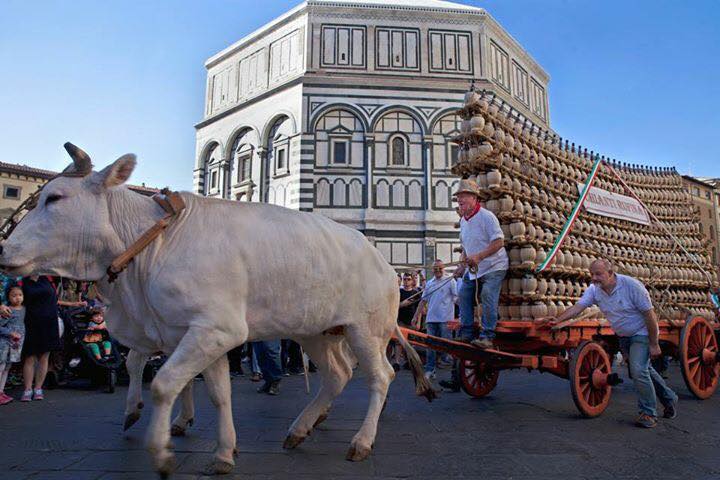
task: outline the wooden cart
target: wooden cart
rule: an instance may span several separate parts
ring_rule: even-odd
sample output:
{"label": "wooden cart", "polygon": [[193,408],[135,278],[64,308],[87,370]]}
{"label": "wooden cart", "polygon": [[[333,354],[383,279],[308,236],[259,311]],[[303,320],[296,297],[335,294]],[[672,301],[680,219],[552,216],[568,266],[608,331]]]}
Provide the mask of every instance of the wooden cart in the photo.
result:
{"label": "wooden cart", "polygon": [[[604,320],[587,319],[557,330],[551,329],[549,325],[530,321],[500,321],[497,326],[496,349],[482,350],[469,344],[428,335],[418,331],[401,327],[401,331],[410,343],[416,346],[447,353],[459,359],[459,375],[462,389],[472,397],[480,398],[490,393],[495,388],[501,370],[524,368],[546,372],[569,380],[572,397],[579,411],[586,417],[598,417],[608,406],[613,386],[623,381],[612,370],[612,357],[619,351],[618,338]],[[697,316],[681,321],[659,320],[660,342],[664,354],[679,359],[684,380],[692,394],[700,399],[709,398],[717,388],[720,371],[720,356],[716,331],[720,328],[719,323]]]}

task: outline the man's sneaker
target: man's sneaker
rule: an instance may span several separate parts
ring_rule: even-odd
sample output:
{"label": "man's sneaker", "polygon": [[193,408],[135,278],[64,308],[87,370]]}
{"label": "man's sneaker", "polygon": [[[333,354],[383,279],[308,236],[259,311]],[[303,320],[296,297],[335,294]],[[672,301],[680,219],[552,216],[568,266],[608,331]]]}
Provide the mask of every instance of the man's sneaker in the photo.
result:
{"label": "man's sneaker", "polygon": [[257,391],[257,393],[268,393],[271,383],[272,382],[265,381],[265,383],[255,391]]}
{"label": "man's sneaker", "polygon": [[664,409],[663,418],[669,419],[673,419],[676,418],[677,414],[677,406],[678,402],[677,400],[669,404],[664,406]]}
{"label": "man's sneaker", "polygon": [[431,379],[435,379],[436,375],[435,369],[430,371],[425,371],[425,373],[424,374],[426,379],[430,380]]}
{"label": "man's sneaker", "polygon": [[494,344],[493,344],[492,340],[491,340],[487,338],[478,338],[469,343],[473,344],[472,345],[482,349],[490,349],[494,348]]}
{"label": "man's sneaker", "polygon": [[281,381],[278,380],[271,382],[266,393],[274,396],[279,395],[280,392],[279,387],[280,382]]}
{"label": "man's sneaker", "polygon": [[646,414],[641,413],[635,423],[639,427],[648,428],[652,428],[656,427],[657,423],[656,418]]}
{"label": "man's sneaker", "polygon": [[251,377],[250,380],[253,382],[259,382],[261,379],[262,378],[260,373],[254,372]]}
{"label": "man's sneaker", "polygon": [[3,392],[4,393],[0,393],[0,405],[5,405],[13,401],[14,399]]}
{"label": "man's sneaker", "polygon": [[452,392],[459,392],[460,390],[460,386],[457,382],[445,380],[440,380],[439,384],[445,391]]}
{"label": "man's sneaker", "polygon": [[43,390],[41,389],[35,389],[33,397],[34,400],[43,400],[44,398]]}
{"label": "man's sneaker", "polygon": [[21,402],[30,402],[32,399],[32,390],[25,390],[23,393],[23,394],[20,399]]}

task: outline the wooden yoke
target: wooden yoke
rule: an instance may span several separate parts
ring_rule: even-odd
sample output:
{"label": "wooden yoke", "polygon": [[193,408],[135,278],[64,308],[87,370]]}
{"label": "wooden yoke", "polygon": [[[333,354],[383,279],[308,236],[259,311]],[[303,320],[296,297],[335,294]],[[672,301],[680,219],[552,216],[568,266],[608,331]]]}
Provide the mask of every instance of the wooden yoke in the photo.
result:
{"label": "wooden yoke", "polygon": [[167,212],[166,216],[159,220],[139,238],[126,250],[113,260],[107,271],[109,283],[113,283],[117,278],[118,274],[125,270],[130,262],[151,243],[155,240],[170,223],[171,220],[183,211],[186,207],[185,203],[178,192],[172,192],[165,188],[151,197]]}

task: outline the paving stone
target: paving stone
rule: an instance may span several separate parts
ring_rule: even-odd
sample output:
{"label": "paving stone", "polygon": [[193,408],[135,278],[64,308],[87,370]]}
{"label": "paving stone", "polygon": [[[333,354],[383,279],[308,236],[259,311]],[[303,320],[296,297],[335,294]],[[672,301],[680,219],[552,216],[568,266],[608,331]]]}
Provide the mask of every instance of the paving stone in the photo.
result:
{"label": "paving stone", "polygon": [[62,470],[80,461],[85,457],[88,456],[88,452],[35,452],[35,455],[22,465],[16,467],[17,470],[32,471],[40,470],[45,471]]}
{"label": "paving stone", "polygon": [[[346,480],[412,478],[416,480],[446,478],[529,480],[566,478],[595,480],[706,479],[720,480],[720,456],[716,455],[720,439],[720,394],[704,402],[689,398],[676,366],[672,366],[673,386],[681,394],[680,415],[673,421],[661,421],[655,430],[635,428],[636,396],[631,384],[615,390],[609,409],[598,419],[581,419],[570,397],[567,380],[519,371],[503,372],[497,389],[484,399],[473,399],[462,393],[445,393],[433,404],[415,396],[411,375],[403,370],[393,384],[387,408],[381,417],[373,452],[367,461],[354,463],[343,460],[351,440],[361,425],[369,402],[365,383],[358,373],[335,403],[328,419],[297,449],[287,452],[281,446],[290,423],[311,399],[305,394],[303,377],[284,378],[280,397],[270,397],[253,392],[258,385],[241,378],[233,379],[233,405],[239,454],[234,472],[223,479],[284,479],[301,480],[335,478]],[[143,441],[151,411],[148,392],[143,392],[148,406],[138,424],[123,434],[121,426],[126,388],[120,387],[115,395],[72,389],[50,391],[47,403],[5,405],[0,434],[0,464],[5,469],[0,480],[32,479],[157,479]],[[217,418],[201,380],[195,383],[196,422],[184,438],[172,438],[179,463],[178,479],[205,478],[199,473],[211,461],[216,442]],[[313,389],[319,380],[312,375]]]}

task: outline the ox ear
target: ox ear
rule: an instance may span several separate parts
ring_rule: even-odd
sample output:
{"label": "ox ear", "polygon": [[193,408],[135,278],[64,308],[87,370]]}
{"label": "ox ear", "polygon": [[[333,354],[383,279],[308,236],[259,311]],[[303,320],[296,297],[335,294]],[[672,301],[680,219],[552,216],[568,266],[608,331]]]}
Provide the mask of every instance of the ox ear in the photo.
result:
{"label": "ox ear", "polygon": [[108,166],[101,171],[93,174],[93,183],[101,187],[108,188],[114,187],[125,183],[130,177],[136,165],[136,156],[133,154],[125,154],[119,158],[112,164]]}

